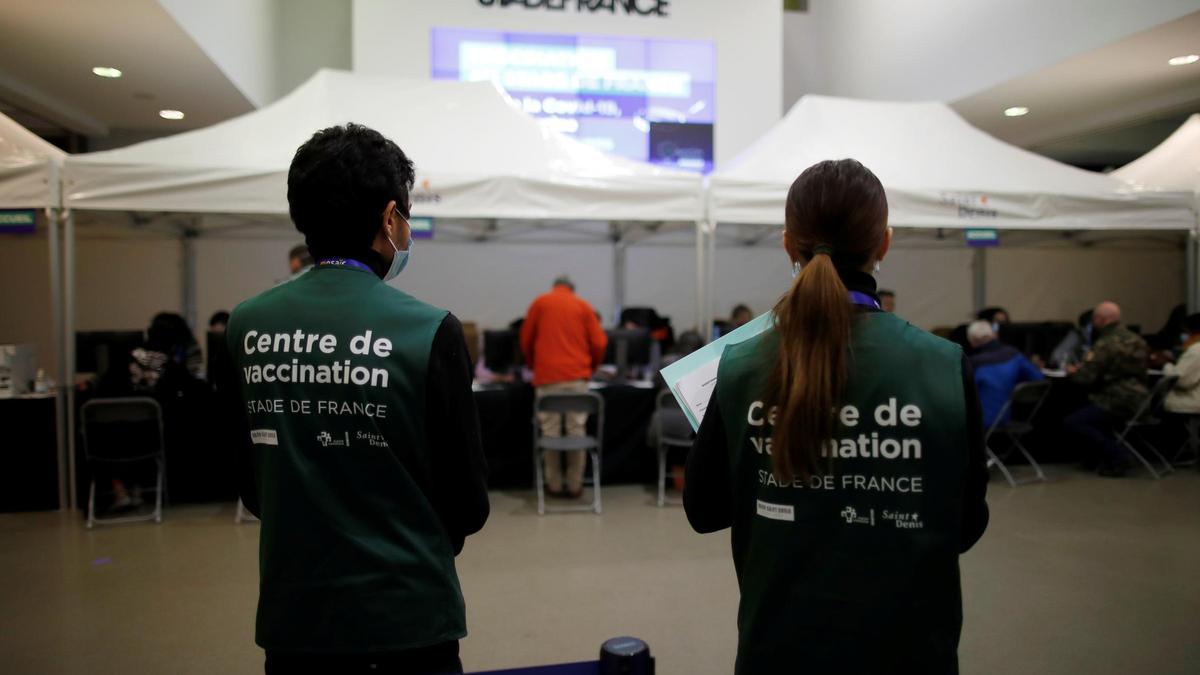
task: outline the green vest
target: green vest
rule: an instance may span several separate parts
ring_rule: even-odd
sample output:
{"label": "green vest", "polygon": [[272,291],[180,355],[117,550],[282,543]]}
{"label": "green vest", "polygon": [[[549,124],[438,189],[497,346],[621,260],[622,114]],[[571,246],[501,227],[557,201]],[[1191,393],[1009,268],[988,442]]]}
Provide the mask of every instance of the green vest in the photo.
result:
{"label": "green vest", "polygon": [[723,352],[715,394],[726,427],[734,504],[732,547],[741,592],[737,672],[758,675],[805,672],[956,672],[956,651],[961,622],[958,558],[963,490],[967,465],[967,417],[959,347],[916,328],[890,313],[858,314],[853,325],[849,381],[839,412],[842,424],[827,451],[835,455],[827,474],[780,485],[773,476],[769,452],[771,409],[761,398],[777,351],[778,335],[773,330]]}
{"label": "green vest", "polygon": [[260,541],[260,592],[255,641],[267,650],[337,653],[401,650],[457,639],[465,635],[465,612],[451,543],[431,505],[405,466],[428,466],[434,431],[425,428],[426,373],[434,337],[447,312],[427,305],[381,282],[374,274],[353,268],[322,266],[243,303],[232,314],[227,335],[247,408],[262,517]]}

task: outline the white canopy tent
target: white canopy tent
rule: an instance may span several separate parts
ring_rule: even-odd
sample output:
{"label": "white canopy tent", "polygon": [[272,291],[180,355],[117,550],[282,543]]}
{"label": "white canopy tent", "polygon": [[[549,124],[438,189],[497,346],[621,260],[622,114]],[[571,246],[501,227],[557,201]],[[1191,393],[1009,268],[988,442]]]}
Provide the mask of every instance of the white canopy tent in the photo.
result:
{"label": "white canopy tent", "polygon": [[1151,189],[1194,193],[1200,196],[1200,112],[1192,115],[1174,132],[1165,140],[1142,157],[1114,171],[1110,175],[1125,181]]}
{"label": "white canopy tent", "polygon": [[371,127],[397,142],[416,163],[418,188],[414,195],[414,215],[435,217],[631,221],[696,221],[702,212],[700,177],[613,156],[552,131],[510,106],[502,93],[491,84],[400,79],[322,70],[293,92],[267,107],[213,126],[112,151],[76,156],[67,161],[65,202],[73,209],[256,214],[287,214],[286,173],[296,149],[318,129],[351,121]]}
{"label": "white canopy tent", "polygon": [[[64,432],[62,423],[63,409],[62,392],[68,383],[65,366],[62,326],[61,264],[59,242],[59,211],[61,199],[59,174],[66,153],[37,136],[7,116],[0,113],[0,209],[44,209],[46,217],[49,271],[50,309],[52,329],[50,341],[56,367],[55,378],[60,385],[56,401],[59,490],[59,508],[67,508],[67,494],[63,471],[65,455]],[[28,302],[37,303],[36,298],[29,298]],[[10,291],[15,300],[17,293]]]}
{"label": "white canopy tent", "polygon": [[[1196,210],[1200,213],[1200,113],[1192,115],[1169,137],[1142,157],[1108,174],[1145,190],[1152,189],[1193,193]],[[1191,312],[1200,309],[1200,281],[1192,277],[1188,287],[1188,305]],[[1200,244],[1194,235],[1188,247],[1189,262],[1194,266],[1200,254]]]}
{"label": "white canopy tent", "polygon": [[38,208],[55,209],[60,206],[60,185],[58,177],[66,153],[32,133],[7,116],[0,113],[0,209]]}
{"label": "white canopy tent", "polygon": [[[71,209],[158,213],[287,215],[286,174],[296,148],[320,128],[354,121],[371,127],[397,142],[417,165],[417,186],[413,194],[413,216],[460,219],[500,219],[527,221],[602,221],[606,229],[612,223],[676,223],[692,229],[703,216],[702,181],[697,175],[616,157],[553,131],[513,108],[493,84],[401,79],[322,70],[290,94],[259,110],[213,126],[116,150],[71,157],[65,169],[65,204]],[[617,302],[620,306],[623,236],[606,230],[599,239],[617,245]],[[206,222],[220,223],[220,219],[198,219],[186,229],[202,237]],[[486,226],[490,231],[503,230],[492,220]]]}
{"label": "white canopy tent", "polygon": [[[864,101],[820,96],[805,96],[759,141],[710,176],[706,283],[712,288],[711,262],[718,223],[781,226],[786,195],[792,181],[806,168],[825,159],[855,158],[878,175],[888,194],[891,226],[933,229],[994,228],[1004,230],[1064,231],[1079,230],[1191,231],[1196,221],[1188,197],[1177,193],[1143,190],[1109,176],[1080,170],[1007,144],[973,127],[945,104]],[[976,268],[976,304],[983,304],[983,249],[979,249]]]}
{"label": "white canopy tent", "polygon": [[[74,213],[81,210],[171,215],[184,243],[183,313],[194,321],[196,284],[193,239],[258,221],[282,224],[287,213],[286,176],[296,149],[317,130],[353,121],[373,128],[400,145],[417,166],[412,215],[456,221],[467,231],[465,240],[543,229],[548,232],[589,231],[590,239],[613,247],[615,306],[623,305],[625,249],[639,234],[687,230],[699,249],[703,204],[702,179],[697,175],[616,157],[549,129],[511,106],[503,93],[492,84],[404,79],[322,70],[290,94],[263,108],[213,126],[114,150],[69,157],[63,171],[64,204],[68,208],[67,247],[74,246]],[[67,267],[67,294],[74,293],[72,271]],[[446,231],[439,219],[438,238]]]}

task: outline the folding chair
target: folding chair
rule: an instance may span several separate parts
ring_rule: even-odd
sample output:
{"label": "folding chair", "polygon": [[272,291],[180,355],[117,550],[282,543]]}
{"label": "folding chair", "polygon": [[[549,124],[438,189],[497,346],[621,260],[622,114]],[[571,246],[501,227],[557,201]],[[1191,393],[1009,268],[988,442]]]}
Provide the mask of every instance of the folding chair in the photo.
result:
{"label": "folding chair", "polygon": [[[604,399],[595,392],[581,393],[553,393],[540,395],[535,399],[533,420],[534,430],[534,443],[533,456],[535,468],[535,482],[539,516],[547,512],[590,511],[601,514],[601,451],[603,440],[604,416]],[[545,501],[544,455],[545,451],[574,452],[585,452],[590,456],[592,465],[592,477],[590,481],[585,480],[585,485],[592,485],[593,497],[591,505],[546,509]],[[560,424],[565,424],[567,413],[585,413],[595,420],[596,436],[571,437],[563,435],[559,437],[544,437],[538,417],[538,412],[560,414]]]}
{"label": "folding chair", "polygon": [[[81,407],[81,425],[85,457],[92,474],[89,485],[88,508],[86,526],[90,529],[96,523],[109,524],[152,520],[161,524],[165,476],[165,459],[161,408],[155,399],[144,397],[94,399]],[[151,513],[143,515],[97,518],[95,514],[96,482],[94,468],[99,465],[130,466],[154,462],[157,471],[156,486],[150,490],[155,491],[155,506]]]}
{"label": "folding chair", "polygon": [[[1173,473],[1174,469],[1158,449],[1138,432],[1143,429],[1161,424],[1160,415],[1165,397],[1178,380],[1178,376],[1164,376],[1154,385],[1135,414],[1117,434],[1117,442],[1124,447],[1145,466],[1155,479],[1161,479],[1163,474]],[[1139,441],[1162,465],[1161,473],[1135,446],[1134,441]]]}
{"label": "folding chair", "polygon": [[668,454],[672,448],[691,449],[695,436],[690,423],[670,390],[663,389],[656,398],[655,434],[657,438],[658,472],[658,484],[657,507],[663,507],[666,503],[679,504],[678,500],[666,500],[666,482],[668,478],[676,478],[675,473],[667,471]]}
{"label": "folding chair", "polygon": [[1200,461],[1200,415],[1189,414],[1184,425],[1187,432],[1187,440],[1182,444],[1172,460],[1172,465],[1176,467],[1185,467],[1195,465]]}
{"label": "folding chair", "polygon": [[[1011,486],[1046,480],[1043,470],[1022,443],[1021,438],[1034,431],[1032,421],[1045,400],[1051,388],[1051,382],[1047,380],[1037,382],[1027,382],[1019,384],[999,412],[985,436],[985,445],[988,457],[987,467],[997,467]],[[991,447],[992,438],[1000,433],[1008,438],[1010,442],[1026,459],[1034,471],[1034,475],[1016,479],[997,453]]]}

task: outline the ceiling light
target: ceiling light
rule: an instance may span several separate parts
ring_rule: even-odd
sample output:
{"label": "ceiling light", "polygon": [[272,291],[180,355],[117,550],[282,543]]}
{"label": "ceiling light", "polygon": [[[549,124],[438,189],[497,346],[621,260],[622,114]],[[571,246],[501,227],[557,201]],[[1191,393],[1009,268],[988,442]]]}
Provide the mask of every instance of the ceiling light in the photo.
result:
{"label": "ceiling light", "polygon": [[1200,55],[1194,54],[1179,56],[1169,59],[1168,64],[1174,66],[1188,65],[1200,61]]}
{"label": "ceiling light", "polygon": [[1022,106],[1017,106],[1013,107],[1010,107],[1004,110],[1004,115],[1010,117],[1018,117],[1023,116],[1029,113],[1029,108]]}
{"label": "ceiling light", "polygon": [[173,120],[179,120],[184,118],[185,116],[183,112],[178,110],[165,109],[159,111],[159,116],[164,119]]}
{"label": "ceiling light", "polygon": [[97,66],[92,69],[93,74],[101,77],[114,79],[122,77],[122,71],[116,68],[103,66]]}

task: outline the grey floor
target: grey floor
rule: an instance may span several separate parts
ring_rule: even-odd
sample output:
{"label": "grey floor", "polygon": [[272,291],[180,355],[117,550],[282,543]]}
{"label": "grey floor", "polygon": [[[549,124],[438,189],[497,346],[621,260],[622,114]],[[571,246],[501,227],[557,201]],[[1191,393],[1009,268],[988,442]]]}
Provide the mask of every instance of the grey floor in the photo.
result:
{"label": "grey floor", "polygon": [[[1157,483],[1141,476],[1113,482],[1054,466],[1051,484],[1011,489],[993,481],[991,488],[992,524],[981,543],[963,558],[965,623],[960,655],[963,673],[1200,674],[1200,474],[1190,470]],[[458,564],[467,600],[471,634],[462,645],[468,671],[592,658],[603,638],[628,633],[650,642],[662,674],[730,673],[735,644],[736,587],[725,534],[699,536],[690,532],[680,508],[656,509],[645,487],[607,489],[604,516],[580,514],[537,517],[526,494],[494,493],[492,518],[482,534],[471,538]],[[257,524],[233,525],[233,505],[171,508],[163,525],[137,524],[86,531],[79,520],[55,513],[0,515],[0,671],[7,673],[261,673],[262,655],[252,642],[256,584]]]}

